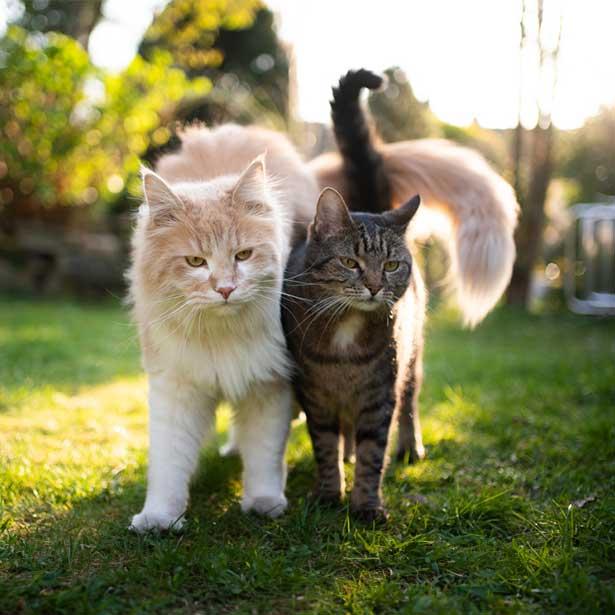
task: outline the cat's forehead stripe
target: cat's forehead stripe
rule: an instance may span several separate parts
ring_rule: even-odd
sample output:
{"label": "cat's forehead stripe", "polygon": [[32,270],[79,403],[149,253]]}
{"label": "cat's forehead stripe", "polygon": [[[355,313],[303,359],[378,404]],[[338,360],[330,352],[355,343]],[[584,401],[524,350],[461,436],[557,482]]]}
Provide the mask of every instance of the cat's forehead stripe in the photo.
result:
{"label": "cat's forehead stripe", "polygon": [[384,254],[388,257],[390,253],[390,246],[386,236],[387,234],[385,230],[379,227],[375,226],[370,231],[364,223],[357,225],[358,240],[355,247],[358,256],[368,253],[378,252]]}

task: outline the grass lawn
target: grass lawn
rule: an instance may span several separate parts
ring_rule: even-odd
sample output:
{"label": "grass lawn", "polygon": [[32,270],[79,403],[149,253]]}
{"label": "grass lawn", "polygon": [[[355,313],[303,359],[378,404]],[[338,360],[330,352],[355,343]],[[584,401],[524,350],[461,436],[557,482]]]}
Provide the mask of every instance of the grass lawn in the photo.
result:
{"label": "grass lawn", "polygon": [[[2,298],[0,305],[0,613],[289,613],[396,612],[419,613],[615,613],[615,321],[574,317],[570,315],[532,316],[500,309],[474,332],[462,331],[451,316],[441,311],[432,315],[427,336],[426,381],[422,396],[423,425],[428,458],[416,467],[390,466],[385,489],[391,517],[386,528],[363,527],[348,517],[347,509],[321,510],[305,499],[315,471],[305,425],[295,426],[289,448],[289,512],[277,521],[242,515],[239,510],[240,465],[237,459],[220,459],[213,449],[205,451],[193,486],[188,528],[182,535],[140,537],[127,532],[129,517],[139,510],[144,498],[147,443],[145,389],[134,333],[123,310],[115,303],[87,304]],[[221,435],[227,419],[223,411],[218,427]]]}

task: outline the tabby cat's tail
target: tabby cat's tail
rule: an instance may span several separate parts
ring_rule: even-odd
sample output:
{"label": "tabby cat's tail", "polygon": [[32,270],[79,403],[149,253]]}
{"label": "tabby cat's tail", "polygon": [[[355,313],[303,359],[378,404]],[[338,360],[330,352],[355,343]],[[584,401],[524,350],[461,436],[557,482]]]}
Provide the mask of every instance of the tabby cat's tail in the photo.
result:
{"label": "tabby cat's tail", "polygon": [[[515,256],[513,233],[517,222],[518,207],[512,187],[494,171],[479,153],[447,141],[426,139],[385,144],[376,148],[371,143],[363,115],[358,105],[358,86],[355,80],[354,90],[341,84],[349,76],[363,74],[359,70],[342,78],[338,91],[347,92],[332,114],[341,154],[324,154],[310,163],[321,187],[330,186],[337,188],[355,209],[360,209],[364,202],[353,192],[363,190],[361,178],[375,176],[369,165],[376,165],[380,178],[376,183],[389,186],[390,196],[384,208],[399,206],[416,194],[421,195],[422,207],[444,215],[435,217],[436,223],[430,230],[446,242],[451,261],[451,276],[457,291],[457,296],[466,324],[474,326],[492,309],[506,288],[509,281]],[[381,207],[382,199],[369,201]],[[363,207],[363,211],[376,211],[373,207]],[[350,101],[354,92],[354,106]]]}
{"label": "tabby cat's tail", "polygon": [[379,213],[389,209],[391,202],[391,186],[384,168],[382,156],[373,145],[368,124],[359,103],[359,96],[362,88],[377,89],[383,85],[383,78],[365,69],[347,72],[339,81],[338,86],[333,88],[333,98],[330,103],[334,131],[338,147],[342,155],[344,172],[348,182],[347,202],[350,208],[356,211]]}

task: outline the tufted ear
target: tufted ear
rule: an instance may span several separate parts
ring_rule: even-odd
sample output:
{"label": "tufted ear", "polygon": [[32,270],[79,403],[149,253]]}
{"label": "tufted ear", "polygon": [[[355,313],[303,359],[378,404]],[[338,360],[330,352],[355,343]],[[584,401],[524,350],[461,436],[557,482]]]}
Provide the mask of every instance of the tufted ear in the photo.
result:
{"label": "tufted ear", "polygon": [[398,208],[385,212],[382,216],[386,223],[391,225],[400,227],[404,230],[416,213],[420,205],[421,201],[420,196],[417,194],[403,205]]}
{"label": "tufted ear", "polygon": [[143,167],[141,171],[143,184],[143,191],[145,199],[151,219],[156,223],[162,223],[170,221],[174,219],[174,211],[184,206],[181,201],[164,179],[152,171]]}
{"label": "tufted ear", "polygon": [[267,198],[266,169],[265,171],[265,152],[252,161],[239,178],[232,192],[232,203],[248,205],[252,207],[266,208]]}
{"label": "tufted ear", "polygon": [[340,234],[353,229],[354,225],[347,207],[341,195],[334,188],[326,187],[321,193],[318,200],[316,212],[314,219],[310,227],[310,235],[321,238]]}

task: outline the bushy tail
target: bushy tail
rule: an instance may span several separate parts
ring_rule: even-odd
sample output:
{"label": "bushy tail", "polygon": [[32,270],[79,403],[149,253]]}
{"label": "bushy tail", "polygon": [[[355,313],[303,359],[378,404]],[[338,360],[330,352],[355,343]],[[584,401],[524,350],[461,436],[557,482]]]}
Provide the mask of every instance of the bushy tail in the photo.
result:
{"label": "bushy tail", "polygon": [[499,176],[477,152],[445,141],[424,139],[384,145],[382,151],[386,170],[392,186],[394,206],[400,205],[413,195],[419,193],[426,208],[444,214],[439,223],[432,227],[432,231],[446,242],[451,261],[451,276],[457,291],[457,296],[466,324],[474,326],[492,309],[508,285],[515,256],[513,236],[518,214],[518,206],[512,187]]}
{"label": "bushy tail", "polygon": [[340,79],[338,86],[333,88],[333,98],[331,102],[331,108],[334,132],[343,161],[343,169],[347,180],[348,192],[346,196],[349,206],[352,210],[376,213],[388,210],[391,204],[391,187],[384,168],[382,156],[372,143],[369,127],[359,102],[361,88],[377,89],[383,84],[383,78],[365,69],[355,71],[350,71]]}
{"label": "bushy tail", "polygon": [[[379,149],[392,190],[391,206],[399,206],[417,193],[422,197],[422,209],[444,215],[432,216],[430,230],[446,242],[451,262],[450,278],[454,284],[465,323],[472,326],[478,323],[494,306],[506,288],[509,281],[515,256],[513,234],[517,219],[518,207],[512,188],[488,164],[482,156],[474,151],[443,140],[418,140],[381,145]],[[311,161],[311,166],[321,186],[332,185],[346,197],[350,191],[339,155],[328,153]],[[420,223],[420,210],[411,226],[416,228],[415,222]]]}

